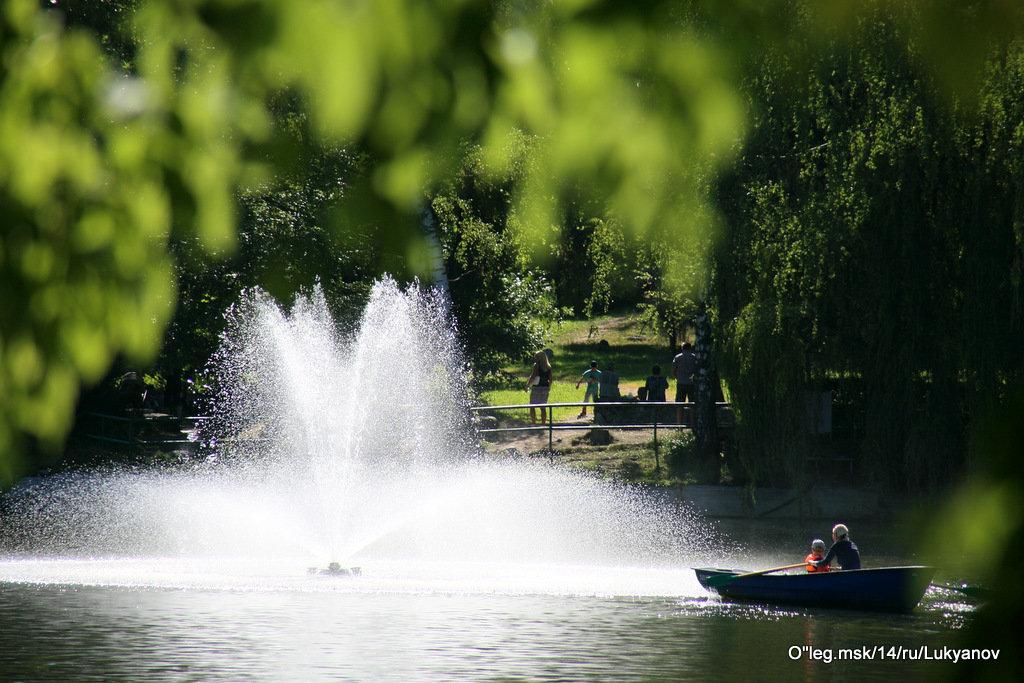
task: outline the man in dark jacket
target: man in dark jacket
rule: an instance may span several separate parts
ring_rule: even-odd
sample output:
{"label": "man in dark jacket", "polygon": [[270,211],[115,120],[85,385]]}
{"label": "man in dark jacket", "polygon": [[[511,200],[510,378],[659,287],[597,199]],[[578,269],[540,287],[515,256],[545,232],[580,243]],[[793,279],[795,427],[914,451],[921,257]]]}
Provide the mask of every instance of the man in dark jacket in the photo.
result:
{"label": "man in dark jacket", "polygon": [[[682,346],[679,354],[674,357],[672,363],[672,375],[677,381],[675,402],[692,402],[696,400],[694,378],[697,368],[695,355],[692,350],[692,345],[687,341]],[[677,405],[677,424],[683,424],[683,407]],[[692,409],[687,409],[688,417],[688,424],[693,425],[693,418]]]}

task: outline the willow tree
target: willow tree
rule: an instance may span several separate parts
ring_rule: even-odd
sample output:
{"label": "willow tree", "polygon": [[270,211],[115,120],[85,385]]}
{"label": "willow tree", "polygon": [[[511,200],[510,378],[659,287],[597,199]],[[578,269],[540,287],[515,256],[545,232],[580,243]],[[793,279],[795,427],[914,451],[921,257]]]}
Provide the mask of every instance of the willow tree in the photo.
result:
{"label": "willow tree", "polygon": [[900,12],[881,4],[847,35],[800,51],[774,50],[758,67],[748,85],[759,112],[748,145],[723,195],[730,228],[716,283],[724,329],[725,365],[740,420],[741,456],[754,476],[783,472],[787,481],[799,481],[816,442],[808,433],[805,403],[808,390],[832,389],[859,435],[858,457],[864,476],[889,489],[921,493],[941,490],[965,470],[968,423],[985,396],[995,399],[1021,370],[1012,350],[1024,342],[1014,254],[1021,254],[1019,180],[1012,167],[1021,154],[1019,136],[1007,123],[1024,102],[1014,74],[1020,57],[1018,43],[994,43],[969,98],[950,99],[937,73],[922,57],[923,46]]}
{"label": "willow tree", "polygon": [[725,331],[727,358],[748,461],[759,451],[766,471],[785,472],[789,480],[800,480],[811,443],[806,425],[804,403],[808,390],[830,388],[853,396],[840,399],[860,409],[864,438],[863,467],[892,486],[921,397],[918,386],[921,374],[949,364],[949,348],[934,331],[949,328],[948,299],[940,290],[951,287],[944,224],[926,208],[941,190],[940,160],[950,156],[937,147],[951,138],[952,121],[927,74],[913,59],[914,47],[901,25],[883,10],[846,37],[827,44],[810,63],[795,61],[780,50],[764,61],[750,86],[762,111],[732,191],[730,247],[719,280],[723,318],[731,321]]}

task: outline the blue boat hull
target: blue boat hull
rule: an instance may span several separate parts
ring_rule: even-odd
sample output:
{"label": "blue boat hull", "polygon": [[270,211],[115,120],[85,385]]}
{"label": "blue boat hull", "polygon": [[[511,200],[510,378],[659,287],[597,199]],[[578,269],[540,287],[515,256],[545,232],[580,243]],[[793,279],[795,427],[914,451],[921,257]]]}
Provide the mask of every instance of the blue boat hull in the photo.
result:
{"label": "blue boat hull", "polygon": [[935,570],[931,567],[919,566],[905,566],[815,573],[769,574],[738,578],[718,586],[709,585],[708,580],[715,576],[733,576],[742,572],[734,570],[712,569],[694,569],[699,581],[704,588],[731,600],[775,603],[818,607],[899,612],[911,612],[927,590]]}

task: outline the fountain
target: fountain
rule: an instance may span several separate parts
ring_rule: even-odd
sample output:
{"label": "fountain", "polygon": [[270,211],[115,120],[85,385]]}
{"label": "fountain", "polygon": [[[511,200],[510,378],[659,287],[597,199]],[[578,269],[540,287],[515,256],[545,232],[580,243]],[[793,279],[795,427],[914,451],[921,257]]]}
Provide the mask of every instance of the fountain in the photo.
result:
{"label": "fountain", "polygon": [[[0,581],[129,586],[379,591],[476,591],[509,593],[703,595],[687,567],[719,560],[723,551],[706,523],[665,496],[552,465],[545,459],[487,457],[472,438],[464,362],[445,308],[438,295],[386,279],[376,283],[359,324],[346,334],[332,321],[322,292],[300,299],[287,313],[264,293],[255,291],[229,313],[231,325],[212,364],[218,379],[214,418],[204,432],[211,454],[199,464],[153,470],[68,473],[26,482],[10,494],[3,540],[8,559],[0,559]],[[329,564],[362,572],[311,572]]]}

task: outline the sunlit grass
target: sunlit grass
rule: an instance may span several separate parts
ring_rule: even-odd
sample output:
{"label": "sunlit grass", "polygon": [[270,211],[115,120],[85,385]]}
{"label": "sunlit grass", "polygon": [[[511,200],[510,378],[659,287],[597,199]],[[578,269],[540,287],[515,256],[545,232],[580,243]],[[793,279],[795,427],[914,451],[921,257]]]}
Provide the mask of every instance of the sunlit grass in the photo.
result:
{"label": "sunlit grass", "polygon": [[[576,381],[589,366],[590,359],[597,360],[600,368],[606,368],[609,360],[614,360],[620,379],[620,392],[623,396],[636,394],[637,388],[643,385],[654,363],[660,364],[663,373],[670,377],[672,351],[668,348],[667,341],[641,328],[638,322],[628,314],[565,322],[552,329],[553,340],[551,344],[554,381],[548,404],[581,402],[585,392],[583,385],[576,389]],[[653,440],[617,442],[607,445],[591,445],[582,431],[567,442],[564,437],[557,449],[560,461],[569,466],[630,481],[661,485],[677,485],[684,482],[669,470],[665,461],[671,437],[659,435],[659,449],[656,455]],[[480,396],[481,403],[488,405],[525,405],[529,399],[526,383],[532,368],[531,364],[523,363],[505,367],[505,371],[516,378],[512,388],[485,391]],[[529,423],[529,408],[521,408],[493,413],[503,425]],[[550,408],[554,422],[573,422],[580,411],[580,406]],[[508,442],[500,442],[496,448],[504,448]]]}
{"label": "sunlit grass", "polygon": [[[530,392],[525,389],[526,381],[529,375],[529,368],[522,378],[523,390],[494,390],[481,393],[481,401],[488,405],[517,405],[529,403]],[[548,403],[560,403],[581,402],[584,392],[583,388],[576,390],[573,385],[556,378],[548,398]],[[550,408],[554,422],[572,419],[580,412],[580,407],[567,407],[565,408]],[[529,409],[524,408],[504,411],[496,415],[501,419],[529,420]]]}
{"label": "sunlit grass", "polygon": [[[619,378],[621,396],[636,395],[637,389],[643,385],[654,364],[661,365],[663,375],[670,376],[671,360],[674,354],[668,347],[667,340],[660,338],[629,315],[608,315],[586,320],[571,320],[556,325],[551,331],[554,338],[551,346],[554,383],[548,403],[581,402],[584,395],[584,387],[575,388],[576,382],[589,366],[591,360],[597,360],[599,369],[607,368],[609,362],[614,360]],[[506,366],[503,371],[521,379],[521,388],[484,391],[479,395],[482,402],[489,405],[512,405],[528,403],[529,393],[524,389],[533,365],[526,363]],[[570,409],[554,409],[555,421],[572,418],[580,411],[578,407]],[[513,417],[529,419],[528,411],[509,411]]]}

